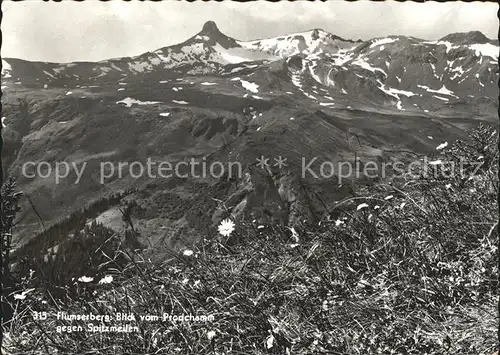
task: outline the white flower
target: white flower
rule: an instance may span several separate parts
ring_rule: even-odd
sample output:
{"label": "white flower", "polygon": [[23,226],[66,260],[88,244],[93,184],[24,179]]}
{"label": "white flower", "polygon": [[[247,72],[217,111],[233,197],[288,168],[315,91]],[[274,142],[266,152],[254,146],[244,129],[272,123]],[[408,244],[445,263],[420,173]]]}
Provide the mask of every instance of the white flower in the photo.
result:
{"label": "white flower", "polygon": [[288,229],[292,232],[292,238],[294,239],[295,243],[298,243],[299,241],[299,236],[297,232],[294,227],[292,227]]}
{"label": "white flower", "polygon": [[222,221],[218,227],[218,230],[220,234],[227,237],[231,235],[235,228],[235,226],[234,222],[229,219],[226,219]]}
{"label": "white flower", "polygon": [[436,147],[436,150],[441,150],[447,147],[448,146],[448,142],[445,142]]}
{"label": "white flower", "polygon": [[364,208],[370,207],[369,206],[369,205],[365,203],[363,203],[359,205],[358,204],[357,209],[358,211]]}
{"label": "white flower", "polygon": [[15,294],[14,296],[14,300],[24,300],[26,298],[26,294],[27,294],[35,289],[33,288],[31,289],[29,289],[24,291],[20,294]]}
{"label": "white flower", "polygon": [[267,349],[271,349],[273,347],[274,343],[274,336],[271,334],[266,340],[266,345]]}
{"label": "white flower", "polygon": [[193,255],[193,251],[188,249],[186,250],[184,250],[183,255],[186,256],[191,256]]}
{"label": "white flower", "polygon": [[92,277],[83,276],[79,278],[78,281],[81,282],[87,283],[93,281],[93,277]]}
{"label": "white flower", "polygon": [[324,300],[322,304],[322,308],[324,311],[328,311],[328,301],[326,300]]}
{"label": "white flower", "polygon": [[345,223],[341,220],[336,220],[335,222],[335,226],[337,226],[337,227]]}
{"label": "white flower", "polygon": [[445,185],[446,190],[447,189],[450,189],[452,185],[450,184],[449,184]]}
{"label": "white flower", "polygon": [[209,341],[210,339],[210,341],[216,336],[216,332],[214,331],[209,331],[208,333],[207,331],[207,337]]}
{"label": "white flower", "polygon": [[380,209],[380,207],[381,206],[377,205],[373,208],[376,210]]}
{"label": "white flower", "polygon": [[107,275],[99,281],[99,284],[108,284],[112,282],[113,281],[113,277],[111,275]]}

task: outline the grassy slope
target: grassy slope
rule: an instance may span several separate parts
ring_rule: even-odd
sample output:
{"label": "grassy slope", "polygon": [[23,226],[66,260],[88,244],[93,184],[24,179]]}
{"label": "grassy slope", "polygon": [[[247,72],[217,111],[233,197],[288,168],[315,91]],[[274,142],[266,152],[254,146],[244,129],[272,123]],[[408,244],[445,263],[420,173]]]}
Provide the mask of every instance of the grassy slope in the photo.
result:
{"label": "grassy slope", "polygon": [[[74,282],[62,285],[56,298],[40,285],[44,277],[36,272],[22,281],[17,292],[34,288],[23,300],[12,301],[16,311],[12,321],[5,325],[8,333],[6,344],[14,353],[67,354],[318,354],[491,354],[495,345],[495,321],[497,240],[495,199],[498,191],[496,132],[484,127],[472,133],[472,144],[457,143],[443,155],[442,160],[457,161],[461,156],[470,161],[485,160],[481,174],[472,179],[458,177],[446,179],[415,178],[358,190],[358,196],[337,220],[325,221],[302,232],[297,242],[288,230],[258,228],[236,220],[237,228],[229,238],[206,238],[189,257],[172,251],[171,258],[162,264],[156,264],[137,256],[126,266],[110,263],[101,269],[96,279],[110,273],[115,278],[110,285]],[[71,313],[113,314],[119,312],[136,314],[139,332],[128,334],[88,333],[57,333],[55,326],[69,323],[55,320],[54,315],[59,309]],[[141,321],[138,315],[163,313],[213,315],[215,320],[208,322],[159,322]],[[30,310],[47,311],[50,315],[47,321],[33,321]],[[368,207],[356,209],[364,202]]]}

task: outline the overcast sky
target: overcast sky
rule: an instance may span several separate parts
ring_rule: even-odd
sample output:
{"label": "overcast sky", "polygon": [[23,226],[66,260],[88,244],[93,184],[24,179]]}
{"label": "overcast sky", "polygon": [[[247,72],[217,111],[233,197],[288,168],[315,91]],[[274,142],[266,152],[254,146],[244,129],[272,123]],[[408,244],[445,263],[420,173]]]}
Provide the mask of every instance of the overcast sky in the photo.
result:
{"label": "overcast sky", "polygon": [[1,2],[4,13],[2,24],[3,37],[2,56],[41,61],[65,62],[86,60],[93,61],[117,57],[136,55],[181,42],[199,32],[206,21],[214,20],[222,32],[237,39],[246,40],[270,37],[320,28],[342,37],[352,39],[367,39],[395,34],[413,36],[426,39],[438,39],[450,33],[479,30],[492,39],[498,36],[497,4],[477,2],[471,3],[457,2],[437,3],[432,1],[425,3],[387,1],[383,2],[360,1],[356,2],[329,1],[324,3],[314,2],[285,2],[273,3],[260,1],[251,3],[223,2],[125,2],[117,0],[108,2],[87,1],[80,3],[67,0],[59,3],[29,0],[21,2]]}

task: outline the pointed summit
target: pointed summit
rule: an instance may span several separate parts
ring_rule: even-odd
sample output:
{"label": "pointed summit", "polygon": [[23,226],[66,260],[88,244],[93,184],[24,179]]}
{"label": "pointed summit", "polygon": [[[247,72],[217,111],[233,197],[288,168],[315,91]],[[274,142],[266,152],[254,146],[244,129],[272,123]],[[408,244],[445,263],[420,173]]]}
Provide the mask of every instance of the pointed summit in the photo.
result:
{"label": "pointed summit", "polygon": [[213,21],[208,21],[203,25],[202,32],[207,34],[212,33],[220,33],[220,32],[215,22]]}
{"label": "pointed summit", "polygon": [[221,32],[214,21],[207,21],[203,26],[202,30],[194,38],[199,41],[201,39],[205,43],[212,45],[218,44],[225,48],[239,47],[236,41],[232,38],[227,36]]}

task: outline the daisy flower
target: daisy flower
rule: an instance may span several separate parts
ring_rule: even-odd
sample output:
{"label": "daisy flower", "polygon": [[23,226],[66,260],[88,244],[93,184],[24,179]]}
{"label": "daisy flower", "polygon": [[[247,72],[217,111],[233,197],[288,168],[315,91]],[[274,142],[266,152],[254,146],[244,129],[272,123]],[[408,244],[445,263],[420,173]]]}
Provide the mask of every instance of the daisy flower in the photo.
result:
{"label": "daisy flower", "polygon": [[99,284],[108,284],[112,282],[113,281],[113,277],[110,275],[108,275],[104,277],[99,281]]}
{"label": "daisy flower", "polygon": [[370,207],[369,206],[369,205],[365,203],[361,203],[363,204],[358,205],[357,209],[358,211],[364,208]]}
{"label": "daisy flower", "polygon": [[216,332],[211,330],[212,331],[207,332],[207,337],[209,341],[210,339],[210,341],[216,336]]}
{"label": "daisy flower", "polygon": [[186,250],[184,250],[183,253],[184,256],[191,256],[193,255],[193,251],[188,249]]}
{"label": "daisy flower", "polygon": [[93,277],[92,277],[83,276],[79,278],[78,281],[81,282],[87,283],[93,281]]}
{"label": "daisy flower", "polygon": [[227,237],[231,235],[235,228],[235,225],[233,221],[229,219],[226,219],[222,221],[218,227],[218,230],[221,235]]}

